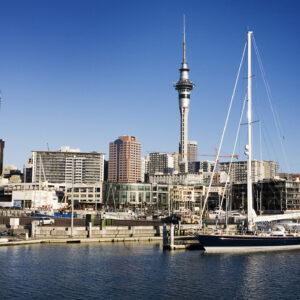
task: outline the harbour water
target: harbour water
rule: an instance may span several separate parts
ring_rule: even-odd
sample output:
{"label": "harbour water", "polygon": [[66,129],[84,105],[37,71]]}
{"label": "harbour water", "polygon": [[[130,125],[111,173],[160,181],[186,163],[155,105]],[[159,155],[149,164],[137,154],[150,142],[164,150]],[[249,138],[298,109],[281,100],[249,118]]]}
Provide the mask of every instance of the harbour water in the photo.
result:
{"label": "harbour water", "polygon": [[11,247],[0,247],[0,299],[154,299],[271,299],[296,299],[300,297],[300,287],[299,283],[300,273],[300,251],[286,251],[262,253],[222,254],[202,254],[198,251],[171,252],[162,250],[161,243],[126,243],[102,244],[92,244],[34,245]]}

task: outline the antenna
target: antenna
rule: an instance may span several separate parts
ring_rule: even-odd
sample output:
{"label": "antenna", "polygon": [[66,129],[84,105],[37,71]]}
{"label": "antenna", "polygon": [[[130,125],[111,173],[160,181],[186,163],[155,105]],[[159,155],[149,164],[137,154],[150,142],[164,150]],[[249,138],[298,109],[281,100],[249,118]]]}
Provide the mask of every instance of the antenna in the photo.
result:
{"label": "antenna", "polygon": [[50,151],[49,145],[48,142],[46,143],[48,151]]}
{"label": "antenna", "polygon": [[185,17],[185,15],[183,15],[183,16],[183,63],[186,63],[186,37],[185,39],[186,33]]}

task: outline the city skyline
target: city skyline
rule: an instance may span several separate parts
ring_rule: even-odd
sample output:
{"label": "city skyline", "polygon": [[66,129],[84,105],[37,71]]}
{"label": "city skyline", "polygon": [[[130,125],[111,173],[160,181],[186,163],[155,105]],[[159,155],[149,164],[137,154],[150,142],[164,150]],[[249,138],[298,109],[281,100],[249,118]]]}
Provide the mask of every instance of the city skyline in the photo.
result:
{"label": "city skyline", "polygon": [[[94,1],[46,1],[10,2],[0,1],[6,13],[0,21],[1,50],[0,59],[0,86],[3,96],[0,112],[0,138],[5,141],[4,165],[14,164],[21,168],[27,161],[33,149],[47,150],[47,142],[51,150],[58,150],[63,144],[79,148],[83,151],[105,152],[108,161],[110,141],[122,135],[136,136],[142,144],[142,155],[148,151],[173,152],[178,150],[180,115],[178,109],[178,96],[172,85],[178,80],[178,72],[182,58],[182,16],[186,14],[186,26],[187,60],[192,80],[198,87],[193,91],[189,117],[189,139],[198,142],[198,152],[215,154],[213,148],[218,146],[244,43],[248,26],[253,29],[273,95],[274,105],[281,121],[286,149],[291,168],[284,167],[284,158],[278,153],[272,153],[276,148],[273,143],[263,149],[263,159],[278,161],[283,171],[300,172],[300,159],[297,154],[298,147],[297,134],[299,130],[298,114],[299,108],[299,62],[298,55],[300,48],[298,37],[300,25],[297,17],[300,11],[300,5],[295,0],[285,4],[274,0],[271,5],[257,1],[247,4],[236,1],[213,1],[206,3],[191,1],[188,7],[181,8],[178,1],[155,2],[149,3],[113,1],[109,3]],[[232,144],[229,138],[221,153],[231,154]],[[241,160],[245,160],[243,154],[244,139],[237,150]],[[259,101],[264,93],[258,85],[259,92],[255,95]],[[236,99],[237,104],[244,92],[241,87]],[[271,127],[268,131],[272,138],[276,131]],[[255,151],[254,158],[259,159],[259,151]]]}

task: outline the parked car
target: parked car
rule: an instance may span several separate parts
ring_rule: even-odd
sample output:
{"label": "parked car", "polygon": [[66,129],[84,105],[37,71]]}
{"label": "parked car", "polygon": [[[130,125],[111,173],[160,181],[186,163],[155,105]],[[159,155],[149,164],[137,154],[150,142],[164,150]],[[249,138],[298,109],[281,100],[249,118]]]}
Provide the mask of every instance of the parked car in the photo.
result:
{"label": "parked car", "polygon": [[50,225],[54,224],[55,220],[52,218],[47,217],[43,217],[39,219],[39,224],[42,225]]}
{"label": "parked car", "polygon": [[200,216],[196,215],[192,215],[188,216],[183,216],[181,219],[181,223],[184,224],[200,224]]}
{"label": "parked car", "polygon": [[178,224],[179,221],[181,221],[181,215],[175,214],[171,214],[173,215],[167,216],[166,218],[160,219],[163,221],[161,222],[168,223]]}

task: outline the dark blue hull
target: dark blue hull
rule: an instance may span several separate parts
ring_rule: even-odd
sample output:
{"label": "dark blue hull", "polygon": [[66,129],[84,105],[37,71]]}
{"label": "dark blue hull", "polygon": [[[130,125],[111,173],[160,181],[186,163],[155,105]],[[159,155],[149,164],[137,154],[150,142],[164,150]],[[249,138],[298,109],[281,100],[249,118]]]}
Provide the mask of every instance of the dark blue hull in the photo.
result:
{"label": "dark blue hull", "polygon": [[300,249],[300,237],[288,236],[282,237],[284,236],[268,236],[236,235],[238,236],[230,235],[206,235],[198,234],[197,237],[199,241],[204,247],[206,250],[210,247],[219,248],[217,247],[223,248],[230,247],[236,248],[241,247],[239,248],[264,247],[280,247],[299,246]]}

